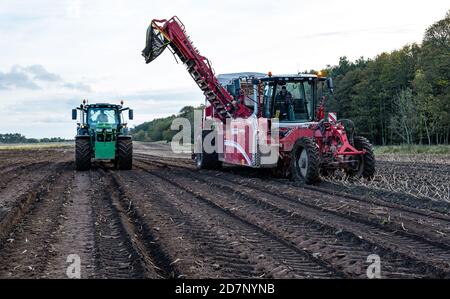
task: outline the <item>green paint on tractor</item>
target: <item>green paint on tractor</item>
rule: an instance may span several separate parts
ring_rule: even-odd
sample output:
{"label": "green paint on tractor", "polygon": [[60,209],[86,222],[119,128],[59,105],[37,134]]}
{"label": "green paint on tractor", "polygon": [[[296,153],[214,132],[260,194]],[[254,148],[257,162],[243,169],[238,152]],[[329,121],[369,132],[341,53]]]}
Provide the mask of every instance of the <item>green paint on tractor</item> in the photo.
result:
{"label": "green paint on tractor", "polygon": [[95,142],[95,159],[98,160],[114,160],[115,158],[115,142]]}
{"label": "green paint on tractor", "polygon": [[94,146],[95,158],[97,160],[114,160],[116,156],[116,140],[117,130],[113,128],[112,124],[104,123],[100,123],[96,125],[96,130]]}

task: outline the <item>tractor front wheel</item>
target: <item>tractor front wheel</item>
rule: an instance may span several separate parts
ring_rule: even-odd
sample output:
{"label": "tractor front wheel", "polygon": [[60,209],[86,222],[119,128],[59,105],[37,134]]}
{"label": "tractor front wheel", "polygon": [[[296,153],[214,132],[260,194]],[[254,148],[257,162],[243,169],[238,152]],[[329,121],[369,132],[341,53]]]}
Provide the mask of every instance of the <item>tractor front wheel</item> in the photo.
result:
{"label": "tractor front wheel", "polygon": [[117,151],[116,168],[119,170],[131,170],[132,168],[132,161],[133,147],[132,140],[130,139],[119,139],[118,142],[117,147]]}
{"label": "tractor front wheel", "polygon": [[375,156],[373,151],[373,147],[369,140],[363,137],[355,136],[354,139],[354,146],[357,150],[366,152],[367,154],[354,157],[357,161],[350,170],[347,170],[347,175],[351,177],[362,177],[369,180],[373,178],[375,174]]}
{"label": "tractor front wheel", "polygon": [[88,138],[79,138],[77,139],[76,140],[75,159],[76,169],[78,171],[86,171],[90,169],[91,167],[91,148],[90,139]]}
{"label": "tractor front wheel", "polygon": [[291,155],[291,167],[292,179],[296,181],[303,181],[307,184],[313,184],[319,181],[319,173],[320,165],[319,150],[317,144],[313,138],[300,138],[296,143],[293,148]]}

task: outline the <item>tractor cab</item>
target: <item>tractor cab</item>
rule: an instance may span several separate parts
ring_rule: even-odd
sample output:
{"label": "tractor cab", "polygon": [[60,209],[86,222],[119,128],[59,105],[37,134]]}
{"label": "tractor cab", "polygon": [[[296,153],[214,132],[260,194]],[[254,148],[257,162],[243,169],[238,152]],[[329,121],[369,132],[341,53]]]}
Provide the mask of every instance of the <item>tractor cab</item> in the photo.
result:
{"label": "tractor cab", "polygon": [[72,116],[73,120],[80,119],[80,123],[78,123],[76,140],[77,144],[76,161],[78,170],[85,170],[89,168],[91,159],[102,161],[113,161],[117,165],[119,169],[129,169],[131,166],[131,155],[132,151],[131,136],[129,136],[128,128],[123,116],[123,112],[128,110],[128,119],[133,120],[133,109],[125,108],[121,105],[109,104],[88,104],[84,101],[80,107],[72,110]]}

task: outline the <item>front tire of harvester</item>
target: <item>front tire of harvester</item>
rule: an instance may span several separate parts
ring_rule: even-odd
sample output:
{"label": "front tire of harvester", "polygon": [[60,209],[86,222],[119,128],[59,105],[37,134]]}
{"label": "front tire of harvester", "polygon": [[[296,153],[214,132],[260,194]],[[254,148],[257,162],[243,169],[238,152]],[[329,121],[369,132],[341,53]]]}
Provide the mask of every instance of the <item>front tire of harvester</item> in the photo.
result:
{"label": "front tire of harvester", "polygon": [[[203,145],[201,150],[202,152],[195,155],[195,161],[197,169],[202,170],[200,169],[215,170],[220,170],[222,167],[223,163],[219,160],[219,156],[216,148],[216,151],[212,153],[208,153],[205,151]],[[210,134],[211,134],[211,131],[203,131],[202,134],[203,141],[202,146],[204,142],[206,137]],[[212,145],[216,147],[216,140],[215,136],[213,140],[212,138]]]}
{"label": "front tire of harvester", "polygon": [[355,136],[354,139],[354,146],[357,150],[362,151],[366,151],[366,154],[360,157],[360,161],[357,169],[347,171],[347,174],[352,177],[362,177],[369,180],[373,179],[375,174],[376,166],[376,161],[375,156],[373,151],[373,147],[369,140],[363,137]]}
{"label": "front tire of harvester", "polygon": [[76,139],[75,159],[76,169],[78,171],[88,171],[91,167],[91,148],[90,139]]}
{"label": "front tire of harvester", "polygon": [[303,181],[307,184],[314,184],[318,182],[320,177],[319,174],[320,165],[319,150],[317,144],[313,138],[300,138],[296,143],[293,148],[291,155],[291,169],[292,179],[295,181]]}
{"label": "front tire of harvester", "polygon": [[132,159],[133,151],[133,144],[131,139],[124,139],[120,140],[120,138],[117,142],[117,151],[116,168],[119,170],[130,170],[132,169],[132,165],[133,157]]}

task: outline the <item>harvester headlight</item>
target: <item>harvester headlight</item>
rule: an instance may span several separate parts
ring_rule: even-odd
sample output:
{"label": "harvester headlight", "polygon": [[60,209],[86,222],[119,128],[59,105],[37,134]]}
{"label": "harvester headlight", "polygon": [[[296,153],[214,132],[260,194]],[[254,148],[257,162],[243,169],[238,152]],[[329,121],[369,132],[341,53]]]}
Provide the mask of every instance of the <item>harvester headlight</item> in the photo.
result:
{"label": "harvester headlight", "polygon": [[327,72],[322,70],[318,72],[317,71],[317,76],[321,78],[324,77],[328,76],[327,75]]}

